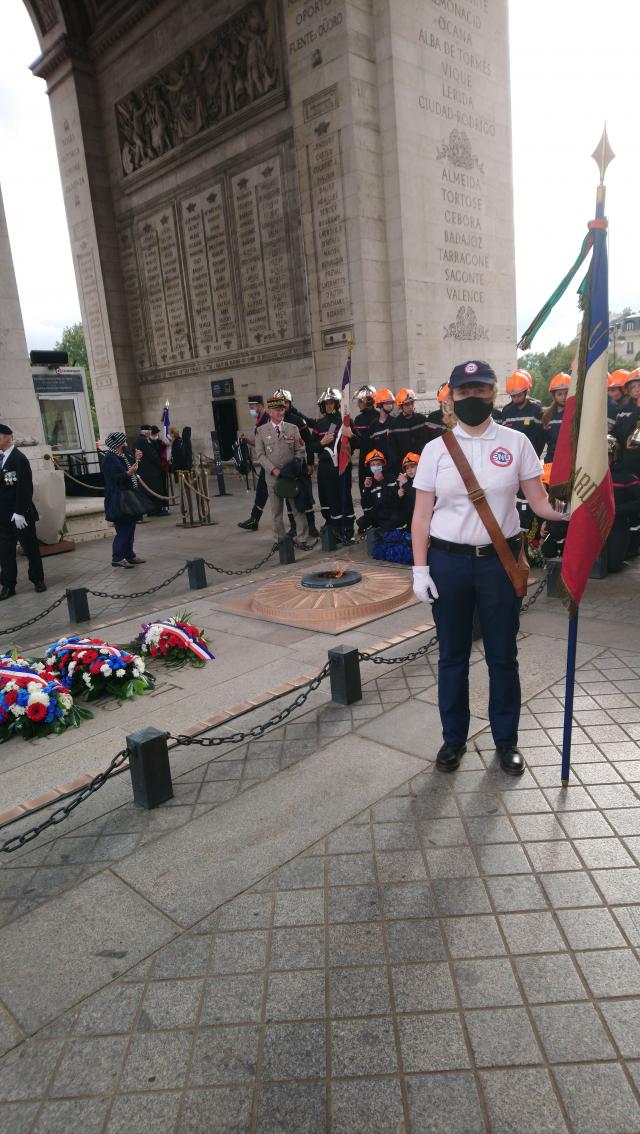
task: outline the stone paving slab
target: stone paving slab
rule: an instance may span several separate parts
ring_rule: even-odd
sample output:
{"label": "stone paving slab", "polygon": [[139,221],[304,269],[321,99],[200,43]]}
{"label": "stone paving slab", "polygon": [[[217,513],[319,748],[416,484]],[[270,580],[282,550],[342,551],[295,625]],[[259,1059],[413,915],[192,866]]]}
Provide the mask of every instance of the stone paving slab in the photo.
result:
{"label": "stone paving slab", "polygon": [[[423,693],[415,695],[415,699],[408,704],[401,704],[386,711],[383,716],[372,721],[357,726],[357,735],[370,738],[423,759],[434,760],[436,753],[442,742],[441,723],[437,705],[424,702],[431,701],[430,689]],[[476,717],[471,717],[468,735],[470,740],[486,727],[486,721]]]}
{"label": "stone paving slab", "polygon": [[104,873],[0,930],[0,998],[26,1033],[34,1032],[89,994],[102,987],[178,933],[178,926],[112,874]]}
{"label": "stone paving slab", "polygon": [[231,896],[254,884],[269,870],[295,856],[316,839],[407,778],[419,769],[420,761],[375,742],[354,737],[339,740],[263,784],[259,793],[250,792],[217,809],[214,816],[207,815],[114,866],[118,876],[184,927],[192,925]]}

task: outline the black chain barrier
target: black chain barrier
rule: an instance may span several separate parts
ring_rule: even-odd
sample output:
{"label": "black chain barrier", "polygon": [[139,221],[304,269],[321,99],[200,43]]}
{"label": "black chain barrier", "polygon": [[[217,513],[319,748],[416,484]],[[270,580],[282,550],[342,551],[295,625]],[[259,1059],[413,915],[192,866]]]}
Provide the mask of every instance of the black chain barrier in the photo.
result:
{"label": "black chain barrier", "polygon": [[532,595],[527,597],[522,604],[520,614],[525,613],[533,606],[543,591],[547,583],[547,573],[546,568],[543,576]]}
{"label": "black chain barrier", "polygon": [[262,559],[252,566],[244,569],[240,569],[236,570],[223,568],[206,560],[203,561],[206,567],[218,573],[229,576],[240,576],[247,575],[257,570],[267,562],[275,553],[278,549],[278,544],[276,541],[272,546],[268,553]]}
{"label": "black chain barrier", "polygon": [[[304,692],[299,693],[292,702],[266,721],[253,727],[245,732],[235,732],[231,734],[220,736],[203,736],[169,735],[168,739],[183,747],[195,745],[206,747],[215,747],[223,745],[239,743],[259,738],[268,730],[280,724],[288,718],[294,710],[304,705],[311,693],[315,691],[328,676],[331,662],[327,662],[315,677],[308,682]],[[221,727],[216,724],[215,728]]]}
{"label": "black chain barrier", "polygon": [[114,594],[87,588],[87,593],[97,597],[120,600],[125,599],[130,599],[142,597],[152,594],[166,587],[187,571],[187,564],[185,564],[172,575],[160,583],[156,585],[141,591],[128,593],[118,593]]}
{"label": "black chain barrier", "polygon": [[10,853],[23,847],[37,837],[44,831],[64,821],[84,800],[92,795],[102,787],[117,771],[129,756],[129,751],[123,748],[112,760],[108,767],[102,772],[98,774],[87,784],[80,788],[74,796],[63,806],[56,809],[41,823],[10,838],[0,845],[0,852]]}
{"label": "black chain barrier", "polygon": [[23,629],[34,624],[46,616],[63,603],[66,598],[66,594],[64,593],[41,612],[29,619],[21,623],[11,627],[5,628],[0,628],[0,634],[11,634]]}
{"label": "black chain barrier", "polygon": [[406,655],[388,658],[377,655],[373,655],[360,651],[358,655],[360,661],[369,661],[378,664],[396,665],[409,663],[425,655],[438,641],[436,633],[425,645],[414,651]]}

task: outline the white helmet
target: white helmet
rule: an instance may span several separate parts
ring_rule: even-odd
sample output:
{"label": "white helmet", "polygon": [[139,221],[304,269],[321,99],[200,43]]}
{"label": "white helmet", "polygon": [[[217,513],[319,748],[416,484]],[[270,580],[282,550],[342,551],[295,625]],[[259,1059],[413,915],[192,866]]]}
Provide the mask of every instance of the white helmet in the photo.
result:
{"label": "white helmet", "polygon": [[341,401],[341,393],[337,388],[327,387],[319,396],[317,404],[322,408],[327,400],[332,400],[339,405]]}
{"label": "white helmet", "polygon": [[291,392],[283,388],[279,388],[274,391],[273,396],[282,398],[286,400],[290,403],[293,401]]}
{"label": "white helmet", "polygon": [[376,388],[370,385],[362,385],[356,392],[353,397],[356,400],[371,398],[375,398],[376,392]]}

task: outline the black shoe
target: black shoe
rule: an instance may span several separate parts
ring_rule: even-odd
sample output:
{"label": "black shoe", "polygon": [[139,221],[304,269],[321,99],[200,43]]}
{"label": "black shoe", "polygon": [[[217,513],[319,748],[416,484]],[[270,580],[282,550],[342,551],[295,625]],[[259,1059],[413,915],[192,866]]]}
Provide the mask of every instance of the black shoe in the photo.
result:
{"label": "black shoe", "polygon": [[320,534],[318,530],[314,524],[310,524],[308,529],[310,537],[316,539],[320,538]]}
{"label": "black shoe", "polygon": [[315,543],[311,543],[300,540],[296,540],[294,543],[296,548],[300,550],[306,551],[310,551],[315,547]]}
{"label": "black shoe", "polygon": [[245,530],[250,531],[258,531],[258,521],[252,518],[251,518],[243,522],[239,522],[237,526]]}
{"label": "black shoe", "polygon": [[436,767],[443,771],[453,771],[457,769],[463,756],[466,751],[466,744],[456,747],[446,742],[441,747],[436,756]]}
{"label": "black shoe", "polygon": [[146,563],[146,559],[143,558],[136,555],[128,559],[128,561],[131,565],[135,565],[142,564]]}
{"label": "black shoe", "polygon": [[11,587],[3,586],[0,591],[0,601],[7,599],[14,596],[16,592],[15,587]]}
{"label": "black shoe", "polygon": [[516,746],[496,747],[496,754],[499,759],[502,770],[509,775],[518,776],[522,775],[527,767],[524,758]]}
{"label": "black shoe", "polygon": [[40,593],[47,591],[47,587],[43,579],[34,584],[34,588],[35,592]]}

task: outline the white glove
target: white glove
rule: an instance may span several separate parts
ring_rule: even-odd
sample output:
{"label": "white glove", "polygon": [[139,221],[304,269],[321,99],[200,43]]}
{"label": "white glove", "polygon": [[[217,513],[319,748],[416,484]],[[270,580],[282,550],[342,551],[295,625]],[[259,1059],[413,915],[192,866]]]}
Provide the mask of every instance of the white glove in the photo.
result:
{"label": "white glove", "polygon": [[14,513],[11,518],[15,525],[18,530],[24,530],[27,526],[27,522],[24,516],[16,513]]}
{"label": "white glove", "polygon": [[420,601],[432,603],[439,595],[437,588],[430,574],[430,568],[427,566],[413,566],[413,590],[414,594]]}

